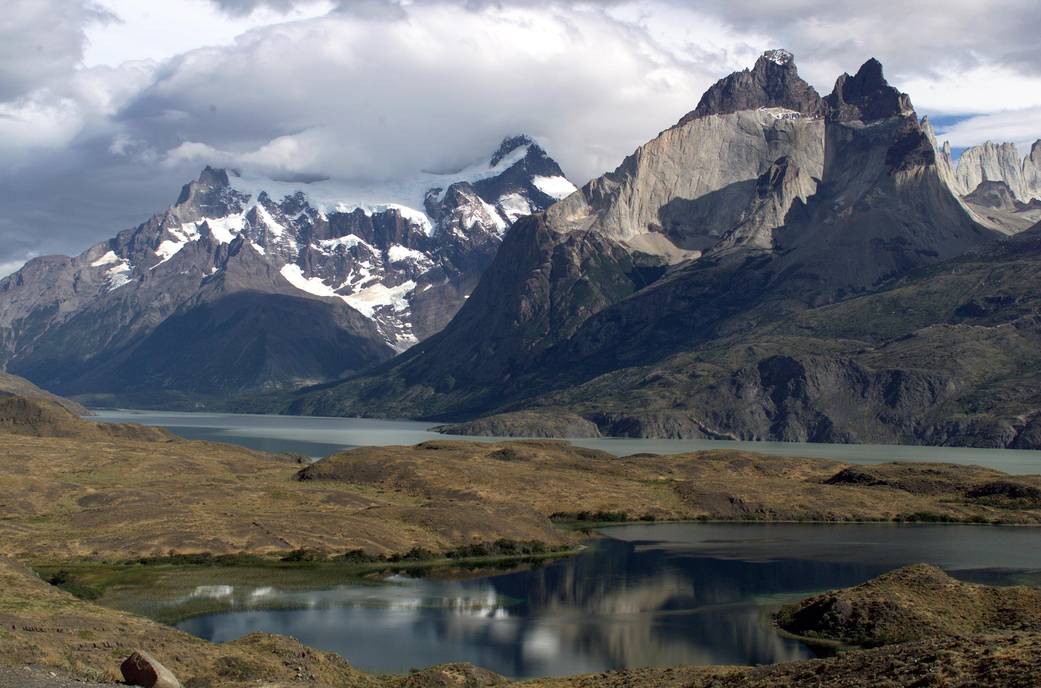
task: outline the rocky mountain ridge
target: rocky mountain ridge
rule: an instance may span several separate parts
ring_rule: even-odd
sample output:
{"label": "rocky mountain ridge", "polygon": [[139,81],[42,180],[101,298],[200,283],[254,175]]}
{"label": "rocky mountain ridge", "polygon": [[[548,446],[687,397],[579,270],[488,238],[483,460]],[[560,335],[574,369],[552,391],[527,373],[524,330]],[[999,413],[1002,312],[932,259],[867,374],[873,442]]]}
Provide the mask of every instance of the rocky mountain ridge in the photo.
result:
{"label": "rocky mountain ridge", "polygon": [[931,127],[927,127],[938,152],[940,166],[947,185],[958,194],[978,222],[1001,232],[1012,234],[1027,229],[1041,220],[1041,140],[1035,141],[1028,156],[1021,157],[1014,143],[995,144],[989,141],[965,150],[957,161],[953,161],[949,142],[938,144]]}
{"label": "rocky mountain ridge", "polygon": [[[1021,228],[989,223],[953,188],[950,168],[927,120],[918,120],[909,97],[888,84],[876,59],[839,78],[832,93],[818,101],[798,77],[794,60],[765,54],[752,70],[732,75],[712,87],[696,110],[630,156],[617,168],[546,210],[517,223],[467,304],[443,332],[369,373],[302,394],[289,406],[294,412],[477,421],[503,431],[517,417],[529,433],[540,414],[553,426],[562,415],[606,435],[1038,446],[1035,427],[1041,404],[1029,386],[1010,382],[1033,369],[1038,230],[1008,242]],[[986,273],[1003,277],[973,283]]]}
{"label": "rocky mountain ridge", "polygon": [[[965,149],[954,166],[956,190],[964,195],[972,193],[984,182],[1004,182],[1017,200],[1027,203],[1034,199],[1041,199],[1041,138],[1032,144],[1030,152],[1023,157],[1014,143],[995,143],[990,141]],[[949,144],[945,144],[945,155],[950,156]]]}
{"label": "rocky mountain ridge", "polygon": [[134,403],[144,403],[158,389],[154,404],[217,403],[228,396],[322,382],[376,364],[439,330],[464,302],[514,219],[541,210],[573,188],[554,161],[531,138],[522,136],[506,138],[490,160],[450,174],[424,173],[397,187],[351,188],[320,180],[306,184],[282,183],[209,167],[185,187],[171,208],[75,257],[38,257],[0,283],[0,364],[51,389],[104,402],[108,395],[134,395]]}

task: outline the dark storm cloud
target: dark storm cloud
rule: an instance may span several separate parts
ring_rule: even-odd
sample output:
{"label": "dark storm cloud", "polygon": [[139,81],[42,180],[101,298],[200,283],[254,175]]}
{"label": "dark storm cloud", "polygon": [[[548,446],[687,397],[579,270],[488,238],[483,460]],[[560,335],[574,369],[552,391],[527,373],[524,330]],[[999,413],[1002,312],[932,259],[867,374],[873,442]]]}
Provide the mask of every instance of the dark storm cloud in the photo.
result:
{"label": "dark storm cloud", "polygon": [[89,22],[114,20],[113,15],[95,4],[68,0],[6,0],[0,20],[2,35],[0,42],[0,102],[21,96],[49,80],[63,76],[76,67],[81,58],[85,36],[84,28]]}

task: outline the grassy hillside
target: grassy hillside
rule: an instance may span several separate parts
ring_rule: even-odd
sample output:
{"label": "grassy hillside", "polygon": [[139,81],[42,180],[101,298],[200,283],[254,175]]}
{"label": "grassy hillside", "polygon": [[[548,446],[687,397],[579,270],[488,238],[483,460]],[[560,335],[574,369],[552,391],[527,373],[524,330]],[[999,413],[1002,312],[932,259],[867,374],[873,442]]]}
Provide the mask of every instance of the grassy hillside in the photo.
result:
{"label": "grassy hillside", "polygon": [[873,646],[914,641],[936,637],[966,636],[987,632],[1018,631],[1041,632],[1041,589],[1026,587],[995,587],[965,583],[955,580],[939,569],[928,565],[917,565],[894,570],[857,587],[829,592],[783,608],[777,615],[778,625],[797,635],[851,644]]}
{"label": "grassy hillside", "polygon": [[14,395],[37,399],[43,399],[51,401],[60,405],[77,415],[85,415],[89,413],[87,409],[75,401],[47,392],[24,378],[8,373],[0,371],[0,394]]}
{"label": "grassy hillside", "polygon": [[894,464],[860,468],[837,462],[764,456],[746,452],[711,451],[675,456],[637,456],[623,459],[556,441],[485,443],[434,441],[410,447],[371,447],[342,452],[308,466],[295,457],[266,454],[228,445],[181,440],[163,431],[132,426],[104,426],[79,419],[51,404],[15,398],[6,401],[22,415],[0,412],[0,456],[0,553],[43,562],[81,558],[115,561],[175,554],[243,554],[279,557],[300,548],[333,556],[360,549],[371,555],[401,554],[417,547],[433,552],[504,539],[559,547],[575,543],[575,535],[554,525],[558,521],[724,519],[770,521],[937,521],[1041,524],[1041,480],[1039,476],[1010,476],[986,469],[935,464]]}

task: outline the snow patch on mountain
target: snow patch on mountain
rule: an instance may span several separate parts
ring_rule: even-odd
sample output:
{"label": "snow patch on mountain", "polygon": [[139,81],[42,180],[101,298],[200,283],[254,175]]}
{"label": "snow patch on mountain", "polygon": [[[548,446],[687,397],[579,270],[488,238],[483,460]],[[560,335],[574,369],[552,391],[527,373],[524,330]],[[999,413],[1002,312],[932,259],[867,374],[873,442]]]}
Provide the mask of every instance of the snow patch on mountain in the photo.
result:
{"label": "snow patch on mountain", "polygon": [[349,234],[344,236],[325,240],[321,240],[317,243],[321,250],[325,253],[335,252],[339,248],[349,249],[360,245],[365,247],[371,252],[375,252],[375,249],[361,238],[353,234]]}
{"label": "snow patch on mountain", "polygon": [[355,292],[353,294],[339,296],[347,303],[367,317],[373,318],[377,310],[387,307],[394,313],[402,313],[408,310],[409,304],[407,297],[416,287],[415,281],[410,280],[395,286],[388,286],[378,282],[370,286]]}
{"label": "snow patch on mountain", "polygon": [[420,251],[397,244],[393,244],[387,251],[389,259],[391,263],[400,263],[408,261],[412,261],[419,265],[430,265],[433,263],[426,254]]}
{"label": "snow patch on mountain", "polygon": [[217,218],[208,218],[198,224],[198,228],[204,223],[214,238],[221,243],[231,243],[242,230],[245,224],[245,212],[229,215]]}
{"label": "snow patch on mountain", "polygon": [[300,290],[316,296],[327,297],[337,297],[336,292],[320,278],[316,277],[306,277],[303,273],[301,267],[295,264],[285,264],[280,271],[280,274],[293,286]]}
{"label": "snow patch on mountain", "polygon": [[153,269],[168,261],[189,243],[197,240],[200,236],[197,226],[192,223],[187,223],[179,227],[168,228],[168,232],[175,238],[163,240],[154,252],[161,258],[159,262],[152,266]]}
{"label": "snow patch on mountain", "polygon": [[127,284],[131,281],[131,275],[133,271],[132,265],[124,259],[119,259],[118,263],[106,271],[106,282],[109,293]]}
{"label": "snow patch on mountain", "polygon": [[782,66],[786,65],[794,59],[794,55],[790,51],[783,49],[772,49],[764,52],[763,57],[777,65]]}
{"label": "snow patch on mountain", "polygon": [[114,251],[110,250],[109,251],[96,260],[91,263],[91,267],[101,267],[113,263],[119,262],[121,259]]}
{"label": "snow patch on mountain", "polygon": [[558,200],[565,198],[577,190],[576,186],[563,176],[555,176],[551,177],[535,176],[532,181],[534,186],[547,195]]}
{"label": "snow patch on mountain", "polygon": [[531,205],[526,197],[518,193],[511,193],[500,197],[497,205],[510,223],[514,222],[521,217],[532,214],[532,210]]}
{"label": "snow patch on mountain", "polygon": [[438,189],[437,201],[442,201],[447,190],[453,184],[463,182],[473,183],[496,177],[525,158],[533,145],[529,143],[518,147],[492,164],[488,162],[476,162],[458,171],[438,173],[424,172],[407,179],[382,181],[378,182],[324,179],[305,183],[279,181],[244,171],[229,176],[232,187],[240,193],[257,199],[262,192],[275,199],[283,199],[302,192],[308,204],[325,216],[333,212],[347,213],[359,210],[370,216],[391,210],[396,211],[404,218],[421,226],[429,236],[434,230],[434,224],[423,208],[428,193],[433,189]]}
{"label": "snow patch on mountain", "polygon": [[276,237],[282,237],[286,232],[286,228],[277,222],[264,205],[263,203],[257,203],[255,207],[257,212],[258,216],[268,230]]}

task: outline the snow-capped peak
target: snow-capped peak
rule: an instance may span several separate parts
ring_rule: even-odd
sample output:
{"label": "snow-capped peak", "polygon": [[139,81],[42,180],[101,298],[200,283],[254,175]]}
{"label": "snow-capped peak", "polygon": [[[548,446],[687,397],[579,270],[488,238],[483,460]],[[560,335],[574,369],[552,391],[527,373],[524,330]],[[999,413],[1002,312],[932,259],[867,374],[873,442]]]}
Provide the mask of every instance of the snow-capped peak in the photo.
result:
{"label": "snow-capped peak", "polygon": [[[343,180],[312,177],[305,181],[277,180],[245,170],[204,169],[199,178],[185,185],[176,203],[164,214],[138,228],[146,240],[121,243],[91,263],[93,268],[105,268],[103,285],[112,290],[130,282],[131,273],[145,280],[162,279],[171,274],[197,274],[202,280],[222,270],[238,251],[217,249],[185,252],[186,246],[204,240],[220,246],[243,242],[252,247],[249,259],[266,261],[285,281],[285,287],[314,297],[338,299],[369,319],[392,347],[400,350],[433,333],[459,308],[475,275],[489,263],[509,227],[522,216],[543,211],[551,203],[576,191],[557,165],[532,138],[522,135],[505,138],[494,154],[453,172],[421,172],[404,179],[373,181]],[[414,303],[414,295],[444,285],[435,298],[452,300],[447,304],[432,301],[429,295]]]}
{"label": "snow-capped peak", "polygon": [[776,65],[783,66],[788,64],[794,59],[794,55],[790,51],[783,49],[772,49],[764,52],[763,57]]}
{"label": "snow-capped peak", "polygon": [[521,148],[526,148],[536,144],[531,137],[524,134],[508,137],[504,139],[491,159],[490,164],[493,167],[497,166],[506,156]]}

